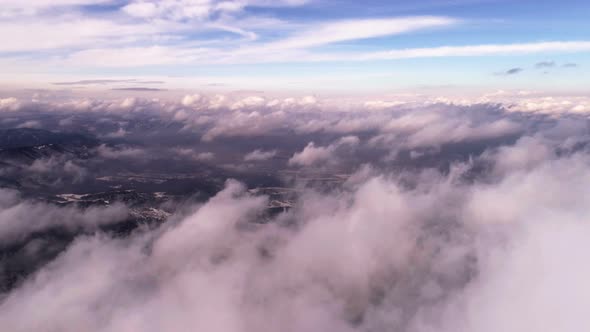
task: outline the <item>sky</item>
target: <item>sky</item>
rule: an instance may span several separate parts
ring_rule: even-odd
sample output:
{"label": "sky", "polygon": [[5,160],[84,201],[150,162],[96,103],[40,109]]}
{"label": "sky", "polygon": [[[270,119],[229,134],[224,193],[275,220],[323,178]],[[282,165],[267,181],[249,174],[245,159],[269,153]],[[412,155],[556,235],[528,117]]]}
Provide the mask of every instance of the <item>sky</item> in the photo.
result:
{"label": "sky", "polygon": [[279,92],[324,93],[375,93],[389,91],[436,92],[453,91],[467,92],[499,89],[528,90],[567,93],[586,93],[590,75],[590,23],[587,18],[590,8],[589,1],[518,0],[455,0],[391,1],[377,0],[357,1],[335,0],[129,0],[0,0],[0,89],[49,88],[95,89],[128,88],[147,91],[183,89],[200,90],[259,90]]}

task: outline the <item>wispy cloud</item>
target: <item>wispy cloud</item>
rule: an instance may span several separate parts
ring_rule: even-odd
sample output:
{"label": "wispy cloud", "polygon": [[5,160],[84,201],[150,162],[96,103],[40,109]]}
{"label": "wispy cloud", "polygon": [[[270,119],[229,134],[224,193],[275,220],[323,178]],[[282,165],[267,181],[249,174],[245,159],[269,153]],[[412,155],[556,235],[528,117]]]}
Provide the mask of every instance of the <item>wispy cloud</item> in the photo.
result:
{"label": "wispy cloud", "polygon": [[567,64],[563,64],[562,67],[569,68],[573,68],[578,67],[578,64],[574,63],[565,63]]}
{"label": "wispy cloud", "polygon": [[446,46],[427,48],[414,48],[364,53],[330,53],[314,52],[305,48],[280,48],[273,43],[270,48],[258,47],[239,50],[225,50],[206,48],[193,49],[164,47],[159,46],[144,48],[98,49],[86,50],[74,53],[66,59],[67,63],[73,65],[117,67],[130,67],[171,64],[237,64],[260,63],[293,62],[324,62],[339,61],[362,62],[381,60],[397,60],[419,58],[465,57],[498,56],[568,52],[590,52],[590,41],[558,41],[552,42],[517,44],[503,44],[452,46]]}
{"label": "wispy cloud", "polygon": [[67,81],[65,82],[54,82],[53,85],[105,85],[121,83],[127,83],[150,84],[163,84],[165,81],[148,81],[133,79],[92,79],[90,80]]}
{"label": "wispy cloud", "polygon": [[369,19],[338,21],[316,25],[283,40],[264,45],[264,49],[297,49],[315,47],[338,42],[371,38],[395,35],[430,28],[445,27],[459,23],[459,20],[446,17],[427,16],[427,17],[386,18],[380,19]]}
{"label": "wispy cloud", "polygon": [[242,11],[245,7],[283,7],[300,6],[310,1],[306,0],[276,0],[270,1],[262,0],[251,0],[229,1],[225,0],[195,1],[179,1],[143,0],[141,1],[133,1],[122,8],[123,12],[135,17],[152,19],[156,18],[161,19],[182,20],[187,19],[206,19],[215,14],[230,14]]}
{"label": "wispy cloud", "polygon": [[516,68],[512,68],[508,70],[501,74],[508,75],[512,75],[520,73],[523,71],[524,71],[524,69],[517,67]]}
{"label": "wispy cloud", "polygon": [[110,90],[117,91],[126,91],[145,92],[165,91],[167,90],[165,89],[155,88],[141,87],[126,87],[122,88],[113,88]]}
{"label": "wispy cloud", "polygon": [[582,51],[586,52],[590,51],[590,41],[556,41],[552,42],[523,43],[515,44],[491,44],[458,46],[445,46],[429,48],[418,48],[359,54],[358,60],[396,59],[430,57],[447,57],[504,55],[527,54],[559,52],[577,52]]}
{"label": "wispy cloud", "polygon": [[553,61],[543,61],[535,64],[535,67],[538,68],[551,68],[556,66],[556,63]]}

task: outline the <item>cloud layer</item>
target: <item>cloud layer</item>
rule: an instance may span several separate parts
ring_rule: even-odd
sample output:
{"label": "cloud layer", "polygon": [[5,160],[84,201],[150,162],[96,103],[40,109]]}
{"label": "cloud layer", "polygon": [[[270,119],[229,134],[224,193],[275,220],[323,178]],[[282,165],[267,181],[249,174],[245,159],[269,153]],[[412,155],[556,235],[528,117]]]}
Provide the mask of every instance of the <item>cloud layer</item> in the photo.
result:
{"label": "cloud layer", "polygon": [[[88,147],[84,158],[42,158],[25,166],[26,172],[87,174],[86,169],[108,169],[118,164],[150,170],[162,161],[170,174],[185,161],[193,169],[206,169],[204,165],[217,165],[239,178],[226,181],[220,190],[198,203],[190,202],[158,226],[139,228],[125,236],[113,236],[100,227],[128,218],[131,208],[121,204],[91,208],[75,205],[61,207],[17,195],[14,191],[0,190],[0,237],[3,243],[15,243],[58,227],[80,232],[60,253],[2,294],[0,301],[0,324],[10,331],[159,331],[163,330],[268,331],[470,331],[577,330],[585,327],[590,294],[584,284],[590,273],[582,264],[587,248],[590,188],[590,138],[586,97],[546,96],[530,92],[497,92],[472,99],[398,98],[334,104],[318,97],[271,98],[260,95],[189,95],[175,100],[151,99],[7,98],[0,119],[3,126],[17,126],[35,116],[44,129],[73,128],[88,130],[107,142]],[[277,203],[276,194],[244,184],[251,174],[281,173],[294,199]],[[44,245],[33,241],[22,248],[22,257],[35,257]],[[141,182],[150,177],[125,173]],[[268,213],[273,204],[281,208],[281,213]],[[10,266],[0,260],[0,272]]]}
{"label": "cloud layer", "polygon": [[[589,161],[585,153],[558,158],[545,158],[532,167],[515,166],[497,181],[485,184],[463,183],[460,169],[448,175],[421,174],[417,188],[407,188],[394,177],[375,175],[332,194],[304,193],[299,207],[266,226],[251,226],[266,206],[266,198],[249,196],[241,184],[229,181],[223,191],[178,222],[157,231],[135,235],[124,241],[98,236],[81,237],[57,259],[1,301],[0,322],[13,331],[75,331],[143,331],[209,329],[220,331],[329,330],[362,331],[400,330],[405,331],[514,331],[534,329],[540,331],[575,330],[587,322],[583,309],[590,303],[590,295],[583,287],[589,272],[582,263],[588,235],[587,210],[590,184]],[[542,323],[532,317],[543,317]]]}

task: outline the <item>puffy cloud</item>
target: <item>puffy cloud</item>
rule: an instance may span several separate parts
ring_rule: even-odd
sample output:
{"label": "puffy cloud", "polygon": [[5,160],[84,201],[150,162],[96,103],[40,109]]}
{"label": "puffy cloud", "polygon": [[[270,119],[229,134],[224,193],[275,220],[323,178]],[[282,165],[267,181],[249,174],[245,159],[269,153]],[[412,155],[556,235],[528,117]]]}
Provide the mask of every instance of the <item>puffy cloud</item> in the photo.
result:
{"label": "puffy cloud", "polygon": [[21,104],[17,99],[13,97],[8,97],[10,98],[0,98],[0,111],[15,111],[19,109],[21,105]]}
{"label": "puffy cloud", "polygon": [[117,138],[125,137],[128,133],[126,130],[121,127],[115,131],[105,135],[106,137]]}
{"label": "puffy cloud", "polygon": [[530,98],[523,98],[509,108],[511,110],[521,112],[543,113],[548,114],[571,113],[579,113],[586,114],[590,108],[590,101],[585,98],[575,97],[550,97]]}
{"label": "puffy cloud", "polygon": [[18,125],[17,128],[41,128],[42,126],[40,121],[36,120],[28,120]]}
{"label": "puffy cloud", "polygon": [[195,158],[200,161],[207,161],[211,160],[215,158],[215,154],[211,152],[203,152],[198,154],[197,154]]}
{"label": "puffy cloud", "polygon": [[253,111],[236,111],[226,115],[225,121],[220,118],[216,119],[212,128],[208,129],[203,136],[204,141],[211,141],[218,137],[253,136],[260,136],[268,134],[273,131],[283,128],[288,128],[286,121],[288,118],[286,113],[282,111],[267,112]]}
{"label": "puffy cloud", "polygon": [[244,161],[251,162],[264,161],[272,158],[277,155],[277,151],[275,150],[265,151],[258,149],[255,150],[249,153],[244,156]]}
{"label": "puffy cloud", "polygon": [[190,106],[204,99],[200,94],[196,94],[192,95],[185,95],[182,100],[181,103],[185,106]]}
{"label": "puffy cloud", "polygon": [[212,152],[198,152],[192,149],[188,148],[177,148],[173,150],[175,151],[174,152],[181,156],[190,158],[191,159],[198,161],[210,161],[214,159],[216,155]]}
{"label": "puffy cloud", "polygon": [[302,151],[294,154],[289,160],[289,164],[292,165],[310,166],[317,163],[326,162],[333,159],[334,148],[331,146],[326,147],[316,146],[314,142],[309,142]]}
{"label": "puffy cloud", "polygon": [[438,125],[435,124],[418,131],[410,136],[408,144],[413,147],[420,146],[424,146],[435,145],[452,142],[452,143],[461,142],[472,140],[480,140],[508,136],[519,132],[521,128],[518,124],[508,120],[503,119],[494,122],[473,126],[460,123],[453,123]]}
{"label": "puffy cloud", "polygon": [[541,162],[528,168],[512,171],[493,183],[473,183],[461,181],[460,174],[420,174],[416,187],[408,187],[396,176],[361,174],[356,182],[334,192],[303,192],[298,207],[268,224],[255,224],[269,201],[264,197],[249,195],[243,186],[231,180],[221,192],[186,216],[155,231],[140,232],[127,239],[110,239],[104,236],[81,237],[36,275],[5,296],[0,305],[0,322],[9,330],[74,330],[97,331],[213,329],[217,331],[273,331],[277,329],[317,331],[333,330],[346,331],[400,330],[410,332],[524,330],[552,331],[564,327],[575,330],[586,325],[585,309],[590,303],[590,294],[583,286],[590,272],[582,262],[587,249],[590,176],[588,156],[579,153]]}
{"label": "puffy cloud", "polygon": [[247,108],[258,107],[262,106],[266,103],[266,99],[260,96],[250,96],[242,99],[232,105],[231,106],[232,109],[238,109]]}
{"label": "puffy cloud", "polygon": [[[171,152],[193,159],[226,158],[223,139],[238,147],[237,162],[261,160],[275,156],[275,150],[251,150],[261,146],[294,153],[288,164],[330,171],[357,157],[367,164],[340,185],[294,190],[298,199],[287,212],[271,217],[266,210],[273,198],[251,195],[245,186],[231,180],[210,200],[183,210],[155,229],[142,229],[124,238],[114,239],[105,234],[80,236],[61,254],[1,297],[0,323],[6,330],[25,331],[149,331],[199,329],[221,331],[327,331],[435,331],[548,330],[585,326],[588,295],[583,286],[589,272],[581,263],[587,250],[590,173],[587,144],[590,140],[585,113],[557,112],[563,99],[524,94],[498,93],[494,98],[547,101],[543,114],[534,109],[519,111],[519,102],[508,108],[479,100],[457,102],[432,99],[419,102],[359,104],[341,110],[323,100],[288,98],[282,99],[194,96],[173,101],[138,99],[39,101],[35,105],[49,120],[86,118],[94,126],[108,126],[106,134],[123,127],[133,136],[137,127],[150,134],[164,127],[169,138],[187,133],[185,144],[197,143],[200,133],[210,138],[191,149],[179,148]],[[120,205],[84,210],[24,200],[12,193],[0,191],[0,237],[6,243],[56,226],[88,231],[127,217],[128,209]],[[449,167],[440,172],[427,166],[408,167],[399,160],[382,160],[389,152],[408,148],[416,159],[445,144],[457,144],[459,148],[439,157],[452,159]],[[104,159],[151,157],[147,150],[126,146],[99,145],[94,151]],[[77,163],[49,159],[31,164],[31,175],[63,167],[75,174]],[[501,142],[482,144],[481,152],[460,151],[486,139]],[[584,98],[563,97],[573,100],[567,107],[584,103]],[[542,326],[533,318],[545,317]],[[157,138],[157,143],[166,146],[166,140]],[[455,153],[471,157],[455,159]],[[260,134],[263,145],[253,139]],[[241,135],[252,139],[232,138]]]}
{"label": "puffy cloud", "polygon": [[309,142],[301,152],[296,152],[288,161],[289,165],[302,166],[310,166],[325,163],[333,163],[337,161],[336,153],[339,148],[345,146],[353,147],[359,144],[360,141],[358,137],[352,136],[347,136],[341,138],[336,142],[325,147],[321,146],[316,146],[314,142]]}
{"label": "puffy cloud", "polygon": [[39,232],[54,228],[63,227],[71,231],[80,230],[91,230],[96,228],[101,225],[116,223],[121,221],[128,217],[128,210],[125,206],[118,204],[102,207],[94,207],[83,209],[74,206],[60,207],[45,203],[26,200],[19,197],[17,193],[10,190],[0,189],[0,237],[5,245],[23,240],[27,236],[35,232]]}
{"label": "puffy cloud", "polygon": [[69,160],[66,155],[61,155],[59,156],[52,156],[48,158],[35,159],[32,164],[26,167],[26,172],[30,172],[31,175],[39,174],[49,176],[60,176],[55,182],[60,182],[64,180],[64,178],[70,178],[73,183],[81,182],[88,174],[88,170],[79,165],[75,161]]}
{"label": "puffy cloud", "polygon": [[130,158],[135,158],[142,157],[146,156],[146,151],[142,149],[130,147],[112,147],[102,144],[96,148],[98,155],[102,157],[107,159]]}
{"label": "puffy cloud", "polygon": [[525,170],[533,168],[546,161],[556,157],[554,149],[537,138],[525,136],[521,138],[512,146],[504,146],[500,147],[493,153],[488,151],[486,157],[494,161],[494,166],[497,172],[509,173],[518,170]]}

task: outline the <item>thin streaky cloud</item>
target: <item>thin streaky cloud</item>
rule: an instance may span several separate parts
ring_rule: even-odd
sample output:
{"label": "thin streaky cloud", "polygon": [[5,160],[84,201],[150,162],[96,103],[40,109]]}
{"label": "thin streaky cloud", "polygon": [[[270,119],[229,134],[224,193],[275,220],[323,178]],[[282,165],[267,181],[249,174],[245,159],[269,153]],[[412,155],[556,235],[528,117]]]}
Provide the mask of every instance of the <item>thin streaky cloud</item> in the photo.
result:
{"label": "thin streaky cloud", "polygon": [[469,56],[513,55],[516,54],[530,54],[550,52],[586,52],[590,51],[590,41],[556,41],[552,42],[527,43],[515,44],[495,44],[479,45],[457,46],[446,46],[430,48],[420,48],[400,50],[394,50],[383,52],[368,53],[360,56],[359,60],[397,59],[427,57],[451,57],[456,56],[460,57]]}
{"label": "thin streaky cloud", "polygon": [[503,74],[508,75],[512,75],[520,73],[525,70],[521,68],[516,67],[518,68],[512,68],[508,70]]}
{"label": "thin streaky cloud", "polygon": [[454,18],[430,16],[431,17],[418,17],[396,18],[351,20],[332,22],[313,26],[303,32],[279,41],[265,45],[264,48],[269,49],[291,49],[315,47],[333,43],[401,34],[423,29],[447,27],[458,24],[460,20]]}
{"label": "thin streaky cloud", "polygon": [[[316,53],[303,49],[277,51],[273,52],[263,47],[240,52],[209,49],[210,50],[196,49],[196,50],[161,47],[114,49],[97,49],[81,51],[73,54],[65,60],[68,64],[98,67],[134,67],[152,65],[159,65],[179,63],[188,65],[207,64],[237,64],[303,62],[325,62],[340,61],[363,62],[382,60],[397,60],[423,58],[502,56],[569,52],[590,52],[590,41],[558,41],[551,42],[516,44],[502,44],[451,46],[446,46],[427,48],[415,48],[365,53]],[[98,61],[106,58],[110,61]]]}
{"label": "thin streaky cloud", "polygon": [[553,61],[543,61],[535,64],[535,67],[538,68],[551,68],[556,66],[556,63]]}
{"label": "thin streaky cloud", "polygon": [[124,88],[113,88],[110,90],[119,91],[127,91],[146,92],[166,91],[168,90],[164,89],[156,88],[140,87],[128,87]]}
{"label": "thin streaky cloud", "polygon": [[164,84],[164,81],[155,80],[149,81],[145,81],[134,79],[95,79],[91,80],[68,81],[60,82],[55,82],[51,84],[56,85],[104,85],[122,83],[126,83],[149,84]]}

